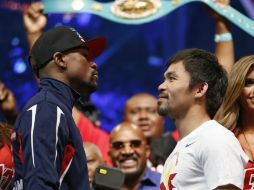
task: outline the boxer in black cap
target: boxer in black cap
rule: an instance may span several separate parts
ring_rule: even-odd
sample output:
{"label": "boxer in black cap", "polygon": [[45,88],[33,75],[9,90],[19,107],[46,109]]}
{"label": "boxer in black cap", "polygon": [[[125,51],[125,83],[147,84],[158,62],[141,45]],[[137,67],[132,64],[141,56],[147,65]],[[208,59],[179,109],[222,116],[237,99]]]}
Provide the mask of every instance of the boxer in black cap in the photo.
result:
{"label": "boxer in black cap", "polygon": [[96,90],[98,77],[97,66],[92,60],[101,54],[105,47],[107,41],[103,38],[99,38],[89,41],[85,41],[75,29],[63,26],[60,26],[43,33],[35,43],[31,50],[29,61],[32,66],[34,72],[40,80],[39,92],[33,97],[30,100],[19,115],[14,128],[15,132],[12,135],[12,142],[14,154],[15,170],[15,175],[12,186],[16,189],[34,189],[38,190],[43,189],[67,189],[84,190],[89,189],[89,185],[87,167],[85,163],[86,159],[80,135],[72,117],[71,112],[74,102],[79,98],[79,94],[90,93]]}

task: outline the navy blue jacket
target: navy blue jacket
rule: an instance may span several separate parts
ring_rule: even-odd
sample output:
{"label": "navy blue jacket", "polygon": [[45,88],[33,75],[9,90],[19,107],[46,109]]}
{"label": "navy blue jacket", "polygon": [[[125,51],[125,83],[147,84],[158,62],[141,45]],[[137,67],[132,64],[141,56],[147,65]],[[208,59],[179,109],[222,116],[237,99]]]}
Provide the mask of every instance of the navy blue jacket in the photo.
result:
{"label": "navy blue jacket", "polygon": [[65,84],[58,80],[47,78],[43,78],[40,83],[39,92],[33,97],[29,101],[19,115],[14,127],[15,132],[12,135],[12,143],[14,156],[15,170],[15,176],[12,185],[15,190],[19,189],[32,190],[49,190],[53,189],[70,190],[89,190],[88,173],[86,163],[86,159],[80,135],[72,117],[72,109],[74,101],[80,96]]}

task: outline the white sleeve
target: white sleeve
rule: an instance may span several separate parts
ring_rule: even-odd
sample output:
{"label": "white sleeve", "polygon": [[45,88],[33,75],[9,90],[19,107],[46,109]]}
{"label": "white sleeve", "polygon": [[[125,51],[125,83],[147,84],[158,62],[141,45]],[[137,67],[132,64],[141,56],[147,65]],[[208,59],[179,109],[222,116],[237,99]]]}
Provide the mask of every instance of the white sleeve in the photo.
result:
{"label": "white sleeve", "polygon": [[210,135],[210,137],[204,139],[204,143],[200,151],[200,156],[201,162],[206,180],[209,189],[214,189],[220,186],[226,185],[227,184],[231,184],[241,189],[243,188],[244,176],[244,169],[248,160],[247,156],[246,156],[241,147],[238,141],[233,134],[229,133],[222,134]]}

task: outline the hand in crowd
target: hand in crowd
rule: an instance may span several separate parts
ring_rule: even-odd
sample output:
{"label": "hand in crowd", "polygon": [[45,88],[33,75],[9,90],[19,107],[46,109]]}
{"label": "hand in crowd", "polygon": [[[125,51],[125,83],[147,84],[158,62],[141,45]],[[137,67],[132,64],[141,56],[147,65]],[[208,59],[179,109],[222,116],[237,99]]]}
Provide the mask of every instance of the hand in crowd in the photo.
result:
{"label": "hand in crowd", "polygon": [[0,82],[0,109],[3,114],[6,118],[9,123],[13,124],[15,121],[17,115],[16,102],[15,98],[11,90],[8,89],[3,82]]}
{"label": "hand in crowd", "polygon": [[47,16],[42,13],[43,8],[44,10],[44,5],[40,2],[34,2],[36,3],[32,3],[27,10],[23,15],[23,19],[24,25],[25,28],[28,33],[33,33],[42,32],[45,27],[47,23]]}
{"label": "hand in crowd", "polygon": [[[219,7],[223,9],[226,9],[230,4],[230,0],[214,0],[214,3]],[[223,20],[225,21],[224,17],[221,16],[214,11],[211,11],[211,15],[216,19],[214,20]]]}
{"label": "hand in crowd", "polygon": [[34,43],[43,32],[43,31],[47,24],[47,15],[43,14],[42,12],[44,8],[44,5],[40,2],[35,2],[31,4],[27,10],[23,15],[23,24],[26,31],[26,33],[30,49],[32,47]]}
{"label": "hand in crowd", "polygon": [[[211,15],[213,18],[215,22],[215,34],[216,32],[215,39],[215,53],[218,58],[221,65],[226,69],[226,70],[228,74],[231,70],[235,60],[234,59],[234,48],[230,27],[230,23],[227,19],[213,11],[211,11]],[[225,9],[230,5],[230,0],[214,0],[218,7]],[[225,40],[225,36],[227,36],[227,39]]]}
{"label": "hand in crowd", "polygon": [[214,0],[214,1],[217,5],[219,7],[224,9],[228,7],[230,3],[230,0]]}

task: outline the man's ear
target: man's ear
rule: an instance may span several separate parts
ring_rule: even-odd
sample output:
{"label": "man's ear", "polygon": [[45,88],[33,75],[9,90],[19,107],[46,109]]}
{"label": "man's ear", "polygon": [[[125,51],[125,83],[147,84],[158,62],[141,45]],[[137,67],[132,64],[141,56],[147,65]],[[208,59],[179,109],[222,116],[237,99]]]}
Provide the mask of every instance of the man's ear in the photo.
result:
{"label": "man's ear", "polygon": [[196,87],[196,91],[195,96],[196,98],[200,98],[204,97],[208,89],[208,85],[205,81],[205,83],[200,84]]}
{"label": "man's ear", "polygon": [[63,69],[64,69],[67,67],[67,63],[64,61],[64,54],[60,52],[55,52],[53,56],[53,59],[56,65],[57,65]]}

